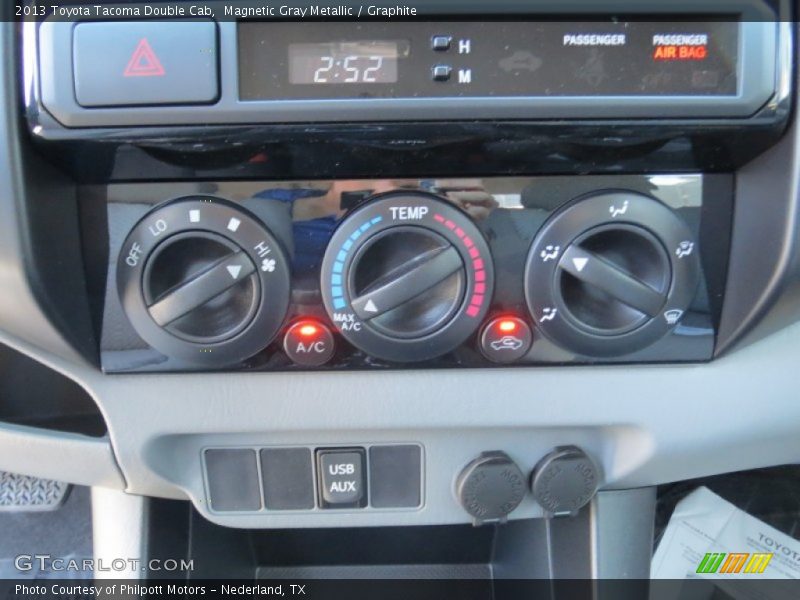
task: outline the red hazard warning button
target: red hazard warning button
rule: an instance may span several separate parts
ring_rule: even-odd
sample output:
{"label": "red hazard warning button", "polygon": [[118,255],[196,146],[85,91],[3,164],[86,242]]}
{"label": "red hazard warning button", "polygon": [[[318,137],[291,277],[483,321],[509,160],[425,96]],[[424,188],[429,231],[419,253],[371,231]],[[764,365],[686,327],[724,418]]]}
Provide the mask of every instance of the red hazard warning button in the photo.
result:
{"label": "red hazard warning button", "polygon": [[153,50],[146,38],[142,38],[136,48],[123,74],[126,77],[145,77],[164,76],[165,72],[157,55]]}
{"label": "red hazard warning button", "polygon": [[210,103],[218,98],[216,25],[211,22],[174,22],[99,22],[78,24],[74,29],[73,52],[76,97],[79,104],[88,107]]}

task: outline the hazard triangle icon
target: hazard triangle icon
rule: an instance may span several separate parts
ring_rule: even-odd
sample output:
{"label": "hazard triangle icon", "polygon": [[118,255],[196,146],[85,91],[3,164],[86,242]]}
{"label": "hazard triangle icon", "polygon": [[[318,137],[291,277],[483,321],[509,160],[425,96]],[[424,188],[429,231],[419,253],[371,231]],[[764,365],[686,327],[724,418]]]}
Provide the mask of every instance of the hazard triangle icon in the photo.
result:
{"label": "hazard triangle icon", "polygon": [[146,77],[165,76],[165,71],[160,61],[146,38],[142,38],[134,51],[128,64],[123,74],[126,77]]}

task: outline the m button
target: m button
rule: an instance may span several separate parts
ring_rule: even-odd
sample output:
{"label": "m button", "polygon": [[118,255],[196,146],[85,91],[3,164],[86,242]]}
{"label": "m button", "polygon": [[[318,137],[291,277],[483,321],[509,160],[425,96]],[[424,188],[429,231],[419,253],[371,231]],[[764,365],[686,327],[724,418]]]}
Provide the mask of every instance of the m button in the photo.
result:
{"label": "m button", "polygon": [[79,23],[73,30],[73,60],[76,100],[82,107],[134,106],[213,103],[218,96],[216,24],[209,22],[137,22],[130,21]]}
{"label": "m button", "polygon": [[320,507],[325,508],[360,508],[365,506],[367,498],[364,463],[366,454],[362,448],[355,449],[325,449],[317,451],[318,480],[320,491]]}

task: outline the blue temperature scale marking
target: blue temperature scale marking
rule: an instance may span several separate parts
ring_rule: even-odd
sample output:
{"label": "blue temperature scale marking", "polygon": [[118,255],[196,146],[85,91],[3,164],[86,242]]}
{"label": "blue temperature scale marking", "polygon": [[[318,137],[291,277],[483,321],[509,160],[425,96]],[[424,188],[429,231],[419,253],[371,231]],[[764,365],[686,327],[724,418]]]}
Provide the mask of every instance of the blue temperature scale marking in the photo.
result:
{"label": "blue temperature scale marking", "polygon": [[382,221],[382,216],[378,216],[366,222],[356,229],[342,245],[340,250],[337,255],[332,269],[331,284],[331,292],[334,309],[341,309],[345,308],[347,304],[343,295],[343,282],[342,275],[346,258],[348,253],[351,249],[358,238],[374,225]]}

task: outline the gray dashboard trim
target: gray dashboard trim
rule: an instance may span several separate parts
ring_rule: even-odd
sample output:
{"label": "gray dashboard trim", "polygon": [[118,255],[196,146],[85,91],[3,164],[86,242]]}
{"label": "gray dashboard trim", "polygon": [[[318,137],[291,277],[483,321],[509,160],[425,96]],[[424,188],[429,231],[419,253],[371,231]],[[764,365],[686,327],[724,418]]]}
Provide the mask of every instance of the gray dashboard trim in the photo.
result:
{"label": "gray dashboard trim", "polygon": [[[599,492],[588,506],[581,510],[575,517],[550,519],[546,521],[526,520],[516,521],[497,530],[492,573],[496,579],[632,579],[647,580],[650,575],[650,560],[653,544],[653,527],[656,503],[656,488],[638,488]],[[606,597],[601,593],[598,598]]]}
{"label": "gray dashboard trim", "polygon": [[[0,156],[0,291],[0,328],[75,361],[84,362],[84,357],[96,356],[84,282],[76,199],[73,185],[21,142],[25,137],[17,100],[19,96],[18,66],[21,62],[16,44],[15,25],[10,17],[0,22],[0,55],[3,59],[0,68],[0,143],[3,150]],[[0,16],[11,11],[12,5],[4,3],[0,5]],[[69,272],[69,277],[61,277],[63,272]]]}
{"label": "gray dashboard trim", "polygon": [[[800,405],[797,401],[794,375],[800,356],[800,323],[706,365],[626,366],[496,369],[491,378],[482,370],[331,373],[262,373],[105,376],[93,368],[74,364],[21,343],[11,344],[79,382],[95,398],[107,419],[110,440],[130,493],[173,498],[191,498],[198,509],[213,522],[236,527],[329,527],[461,523],[470,522],[453,494],[453,482],[463,465],[486,449],[503,449],[527,472],[553,446],[571,442],[584,448],[602,465],[606,489],[632,488],[732,471],[796,462],[800,459]],[[206,504],[199,450],[206,446],[390,443],[412,439],[425,446],[426,496],[422,510],[407,512],[318,511],[307,515],[223,515],[210,513]],[[542,516],[530,495],[511,516],[515,519]],[[55,446],[51,461],[61,462]]]}
{"label": "gray dashboard trim", "polygon": [[778,47],[788,41],[777,39],[780,29],[777,22],[759,21],[742,22],[739,53],[739,90],[737,95],[697,97],[685,96],[553,97],[431,98],[239,101],[237,27],[235,22],[219,22],[220,60],[220,99],[215,105],[106,108],[82,108],[75,100],[72,61],[72,35],[75,23],[47,20],[39,29],[39,65],[41,76],[41,99],[47,110],[66,127],[75,127],[250,123],[333,122],[478,119],[613,118],[748,117],[773,98],[776,88]]}
{"label": "gray dashboard trim", "polygon": [[[18,86],[16,65],[19,64],[12,19],[5,16],[13,6],[4,3],[0,8],[0,54],[4,59],[0,76],[0,139],[6,152],[0,161],[0,305],[0,328],[4,342],[15,348],[24,335],[25,354],[36,357],[47,347],[46,354],[82,368],[89,367],[83,355],[91,356],[94,351],[83,282],[75,196],[69,197],[70,186],[61,187],[60,193],[54,193],[54,188],[63,181],[58,174],[25,149],[22,144],[21,122],[18,112]],[[0,469],[80,484],[124,488],[125,482],[117,466],[108,438],[97,438],[0,423]],[[31,245],[40,240],[30,227],[32,219],[41,223],[58,222],[61,227],[49,230],[47,252],[32,252]],[[44,291],[51,283],[61,283],[61,304],[49,302],[53,290]],[[57,282],[48,277],[60,268],[72,275]],[[34,201],[33,209],[24,201],[28,198]]]}
{"label": "gray dashboard trim", "polygon": [[0,424],[0,470],[11,471],[33,476],[78,484],[119,489],[124,489],[125,483],[116,464],[109,440],[105,438],[95,438],[71,433],[57,432],[9,424]]}
{"label": "gray dashboard trim", "polygon": [[95,579],[122,579],[136,580],[146,578],[141,568],[135,568],[131,561],[138,560],[140,564],[150,558],[147,554],[149,514],[149,502],[144,498],[130,495],[119,491],[94,486],[91,491],[93,551],[95,560],[111,565],[113,561],[125,556],[126,568],[122,571],[98,569],[93,574]]}
{"label": "gray dashboard trim", "polygon": [[[800,318],[800,246],[797,241],[800,230],[800,130],[795,117],[790,128],[779,143],[736,173],[736,192],[729,264],[724,306],[718,333],[716,355],[728,352],[737,344],[751,342],[771,333]],[[794,64],[793,80],[796,86],[800,76]],[[800,33],[800,27],[794,23],[795,33]]]}

